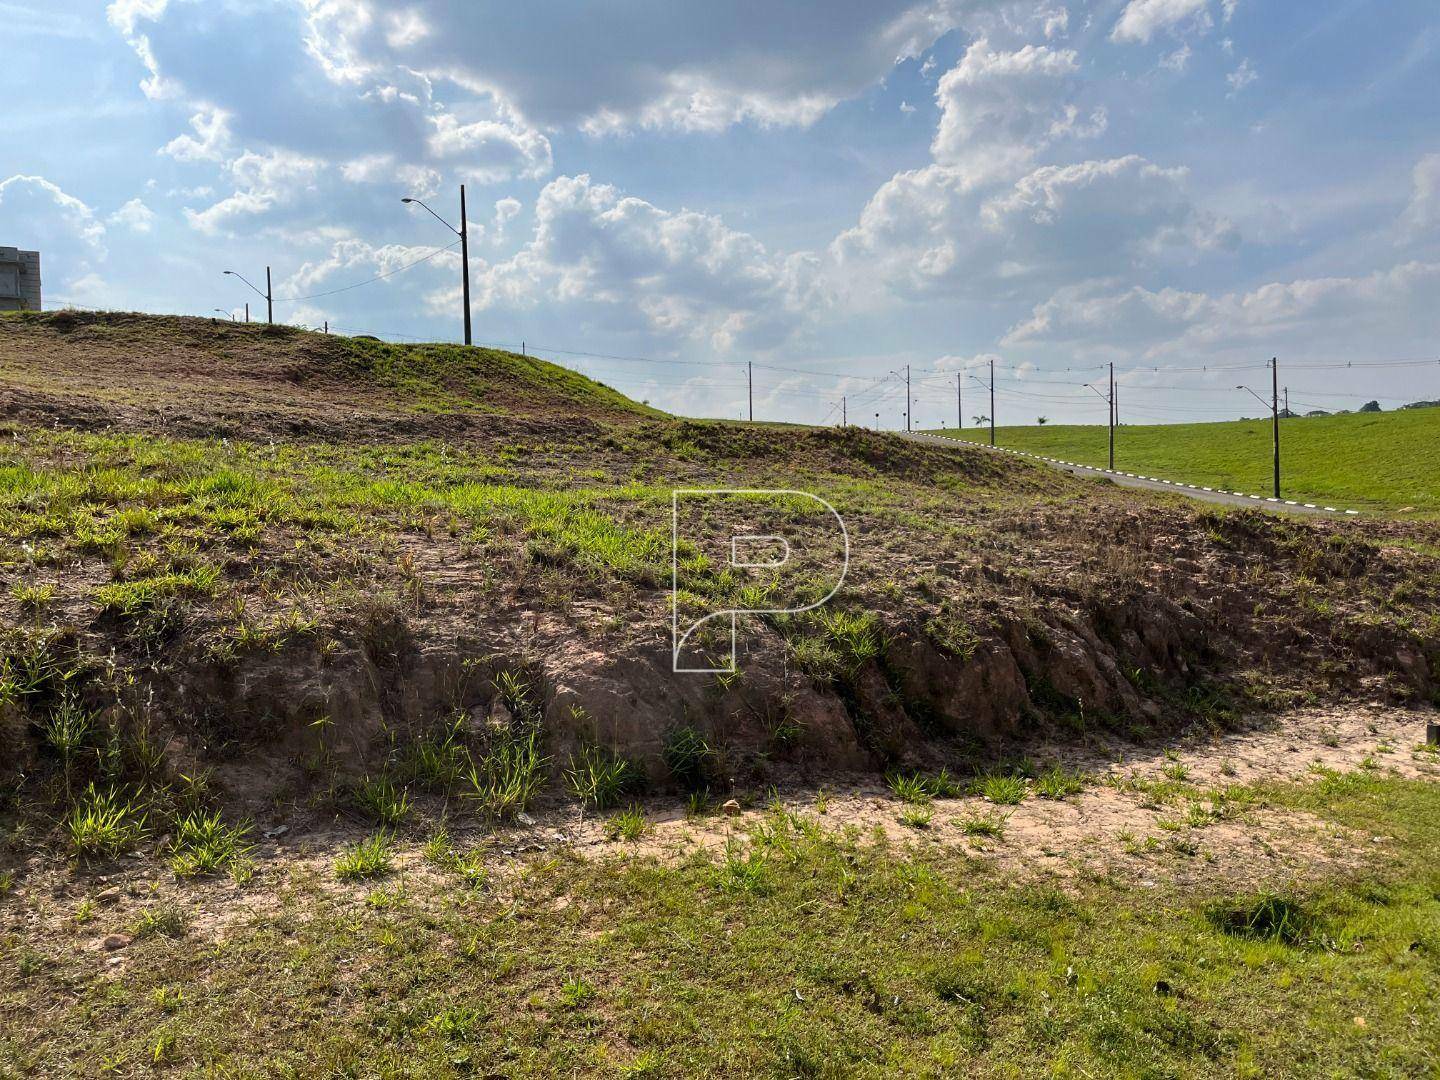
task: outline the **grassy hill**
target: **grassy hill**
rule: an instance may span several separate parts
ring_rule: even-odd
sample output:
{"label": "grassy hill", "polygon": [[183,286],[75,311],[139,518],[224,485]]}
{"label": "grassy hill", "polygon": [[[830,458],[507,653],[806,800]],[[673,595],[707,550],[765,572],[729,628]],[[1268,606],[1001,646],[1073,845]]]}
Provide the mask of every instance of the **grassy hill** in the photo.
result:
{"label": "grassy hill", "polygon": [[[1440,515],[1440,409],[1417,410],[1281,420],[1282,492],[1286,498],[1359,509],[1409,510],[1428,516]],[[1121,426],[1116,435],[1116,468],[1229,490],[1270,494],[1272,430],[1269,418],[1228,422],[1172,425]],[[997,428],[998,445],[1101,467],[1107,464],[1107,428],[1089,425],[1051,425]],[[965,429],[963,439],[988,443],[988,429]],[[956,436],[955,430],[933,431],[937,435]]]}
{"label": "grassy hill", "polygon": [[61,410],[72,424],[154,425],[163,415],[166,429],[244,437],[309,433],[325,437],[380,438],[452,437],[480,427],[497,432],[534,430],[536,423],[621,423],[664,415],[568,368],[505,351],[440,344],[392,344],[369,338],[321,334],[286,326],[201,318],[62,312],[0,314],[0,381],[16,402],[11,408],[47,415]]}
{"label": "grassy hill", "polygon": [[[1440,759],[1421,747],[1424,704],[1440,701],[1440,523],[1375,519],[1300,520],[1079,479],[1013,456],[864,430],[678,420],[552,364],[477,348],[406,346],[200,319],[64,315],[0,317],[0,1075],[473,1076],[1140,1076],[1427,1075],[1435,1071],[1440,987]],[[671,599],[688,620],[743,607],[736,673],[675,672]],[[792,497],[761,508],[702,501],[677,522],[675,488],[799,489],[830,501],[849,530],[844,586],[813,611],[838,574],[840,544],[829,514]],[[742,534],[794,541],[786,577],[731,566]],[[717,669],[731,642],[719,622],[694,642]]]}

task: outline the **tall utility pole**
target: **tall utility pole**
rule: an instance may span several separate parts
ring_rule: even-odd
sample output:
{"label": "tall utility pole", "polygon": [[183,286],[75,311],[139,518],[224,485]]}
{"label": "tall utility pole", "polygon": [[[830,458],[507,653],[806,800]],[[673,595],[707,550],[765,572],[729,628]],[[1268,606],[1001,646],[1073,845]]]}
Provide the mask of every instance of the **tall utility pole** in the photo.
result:
{"label": "tall utility pole", "polygon": [[1109,366],[1109,469],[1113,472],[1115,465],[1115,420],[1116,416],[1114,366],[1112,361]]}
{"label": "tall utility pole", "polygon": [[472,344],[472,336],[468,247],[468,224],[466,216],[466,202],[465,187],[462,183],[460,187],[460,229],[456,228],[430,208],[421,200],[411,197],[402,197],[402,203],[419,205],[453,232],[460,240],[462,255],[462,289],[464,342],[467,346]]}
{"label": "tall utility pole", "polygon": [[753,403],[753,361],[747,361],[747,390],[749,405],[749,418],[750,422],[754,422]]}
{"label": "tall utility pole", "polygon": [[906,388],[907,392],[906,413],[906,430],[908,434],[912,429],[911,420],[911,404],[912,400],[911,395],[910,366],[907,364],[905,369],[906,373]]}
{"label": "tall utility pole", "polygon": [[957,375],[957,428],[963,435],[963,373]]}
{"label": "tall utility pole", "polygon": [[464,341],[467,346],[472,345],[471,308],[468,250],[468,230],[465,185],[460,184],[460,234],[462,254],[462,285],[464,316]]}
{"label": "tall utility pole", "polygon": [[994,362],[993,357],[990,361],[990,418],[990,444],[993,448],[996,444],[995,421],[995,385]]}
{"label": "tall utility pole", "polygon": [[[222,273],[227,276],[234,276],[267,301],[267,321],[273,325],[273,293],[271,283],[271,268],[267,265],[266,272],[267,287],[263,293],[252,283],[235,271],[226,270]],[[246,321],[249,322],[249,306],[247,302],[246,309]]]}
{"label": "tall utility pole", "polygon": [[1291,415],[1288,400],[1288,386],[1283,388],[1285,405],[1284,410],[1285,415],[1288,419]]}
{"label": "tall utility pole", "polygon": [[1273,461],[1274,497],[1279,499],[1281,495],[1280,448],[1278,361],[1272,356],[1272,393]]}
{"label": "tall utility pole", "polygon": [[842,395],[842,428],[848,427],[847,404],[847,398]]}

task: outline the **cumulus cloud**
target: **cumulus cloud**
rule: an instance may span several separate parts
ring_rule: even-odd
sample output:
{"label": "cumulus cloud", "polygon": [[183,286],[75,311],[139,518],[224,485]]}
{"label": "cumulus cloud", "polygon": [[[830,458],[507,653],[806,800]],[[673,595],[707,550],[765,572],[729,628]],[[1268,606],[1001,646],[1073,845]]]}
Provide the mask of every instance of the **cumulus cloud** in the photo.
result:
{"label": "cumulus cloud", "polygon": [[941,78],[935,95],[942,115],[931,149],[936,162],[958,168],[969,187],[1024,170],[1052,135],[1068,133],[1055,126],[1062,113],[1057,97],[1066,87],[1066,80],[1079,69],[1075,51],[1028,45],[1016,51],[994,51],[985,38],[971,44],[959,64]]}
{"label": "cumulus cloud", "polygon": [[427,145],[436,159],[458,161],[466,174],[478,182],[493,182],[512,177],[539,179],[550,173],[553,164],[549,140],[536,131],[494,120],[483,120],[462,124],[452,115],[442,114],[431,118],[432,130]]}
{"label": "cumulus cloud", "polygon": [[46,234],[49,227],[44,223],[58,221],[65,232],[91,247],[96,254],[104,255],[105,225],[98,220],[91,207],[43,176],[16,174],[0,181],[0,204],[8,204],[16,220],[30,223],[37,237]]}
{"label": "cumulus cloud", "polygon": [[216,233],[231,227],[238,219],[265,213],[274,207],[291,201],[312,185],[324,165],[320,160],[281,150],[259,153],[247,150],[229,162],[227,168],[238,187],[232,194],[203,210],[184,208],[185,217],[197,229],[206,233]]}
{"label": "cumulus cloud", "polygon": [[1190,29],[1201,31],[1208,29],[1211,24],[1207,0],[1129,0],[1113,28],[1110,36],[1113,41],[1125,43],[1148,43],[1158,32]]}
{"label": "cumulus cloud", "polygon": [[935,165],[897,175],[880,189],[865,208],[856,227],[842,234],[831,249],[839,265],[856,273],[868,267],[894,291],[913,298],[958,292],[991,300],[1013,295],[1019,288],[1058,281],[1075,274],[1113,273],[1170,259],[1189,260],[1204,251],[1231,246],[1238,241],[1232,224],[1196,206],[1185,192],[1186,170],[1162,168],[1133,155],[1122,158],[1037,168],[1006,189],[984,197],[968,189],[964,177],[948,166]]}
{"label": "cumulus cloud", "polygon": [[1114,282],[1092,282],[1063,287],[1007,332],[1002,345],[1039,344],[1107,348],[1154,357],[1176,354],[1205,354],[1235,348],[1314,356],[1359,355],[1372,357],[1377,342],[1394,340],[1397,327],[1415,341],[1432,340],[1440,325],[1433,298],[1440,285],[1440,263],[1414,261],[1361,276],[1318,278],[1269,283],[1251,291],[1212,294],[1167,288],[1120,287]]}
{"label": "cumulus cloud", "polygon": [[[464,0],[420,0],[406,9],[403,33],[391,19],[380,18],[367,0],[302,0],[307,11],[309,47],[334,78],[356,83],[379,79],[401,67],[497,96],[529,123],[541,128],[571,127],[596,132],[648,127],[714,131],[745,120],[763,124],[807,124],[884,77],[899,58],[917,55],[968,17],[1002,5],[996,0],[848,0],[765,6],[722,4],[677,6],[664,0],[636,0],[622,14],[600,5],[479,6]],[[555,78],[551,62],[555,42],[584,43],[566,52],[566,78]]]}
{"label": "cumulus cloud", "polygon": [[1440,225],[1440,153],[1433,153],[1420,158],[1412,172],[1412,194],[1409,204],[1402,217],[1402,226],[1408,239],[1416,239]]}
{"label": "cumulus cloud", "polygon": [[108,219],[110,223],[127,228],[136,233],[147,233],[151,231],[156,215],[140,198],[132,198],[111,215]]}
{"label": "cumulus cloud", "polygon": [[43,176],[16,174],[0,180],[0,214],[8,221],[5,243],[41,252],[45,297],[99,305],[103,304],[103,285],[96,268],[107,258],[106,227],[90,206]]}
{"label": "cumulus cloud", "polygon": [[702,341],[720,352],[739,346],[764,350],[781,344],[826,303],[815,258],[809,254],[773,255],[754,237],[731,229],[715,216],[686,210],[668,211],[582,176],[555,178],[536,199],[534,237],[511,259],[485,268],[478,279],[477,306],[526,307],[544,299],[598,312],[611,320],[635,312],[646,329],[672,340]]}
{"label": "cumulus cloud", "polygon": [[191,116],[190,123],[193,133],[181,133],[162,147],[160,152],[183,162],[222,162],[233,152],[233,138],[230,128],[230,115],[223,110],[207,106]]}

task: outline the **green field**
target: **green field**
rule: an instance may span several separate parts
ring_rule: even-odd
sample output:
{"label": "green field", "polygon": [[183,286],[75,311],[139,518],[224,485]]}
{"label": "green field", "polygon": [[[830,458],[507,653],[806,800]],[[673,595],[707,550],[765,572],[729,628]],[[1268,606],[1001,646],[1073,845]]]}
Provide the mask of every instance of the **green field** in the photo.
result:
{"label": "green field", "polygon": [[[1427,516],[1440,515],[1440,408],[1281,420],[1282,492],[1285,498],[1365,510],[1406,510]],[[1271,421],[1267,419],[1174,425],[1121,426],[1116,433],[1116,468],[1121,470],[1248,493],[1269,494],[1271,482]],[[1103,426],[1051,425],[997,428],[997,445],[1102,467],[1107,463],[1107,429]],[[964,430],[967,441],[988,442],[988,427]],[[954,429],[932,433],[954,437]]]}

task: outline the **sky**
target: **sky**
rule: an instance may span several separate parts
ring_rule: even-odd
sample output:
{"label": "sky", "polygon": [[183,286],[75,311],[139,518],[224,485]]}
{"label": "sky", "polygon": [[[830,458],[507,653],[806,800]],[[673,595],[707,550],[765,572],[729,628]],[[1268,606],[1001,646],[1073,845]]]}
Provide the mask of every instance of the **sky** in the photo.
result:
{"label": "sky", "polygon": [[1259,414],[1273,357],[1296,412],[1440,398],[1440,14],[1435,0],[1041,0],[530,1],[220,0],[0,0],[0,88],[9,104],[0,133],[0,244],[41,250],[46,303],[126,310],[263,317],[264,302],[227,268],[261,287],[271,266],[277,321],[400,340],[460,340],[460,255],[447,226],[401,197],[417,197],[453,226],[466,185],[475,339],[562,361],[654,405],[689,415],[744,417],[752,391],[756,419],[833,423],[849,422],[904,427],[908,365],[913,426],[975,425],[987,414],[992,363],[998,423],[1105,422],[1107,365],[1115,364],[1122,423],[1181,422]]}

